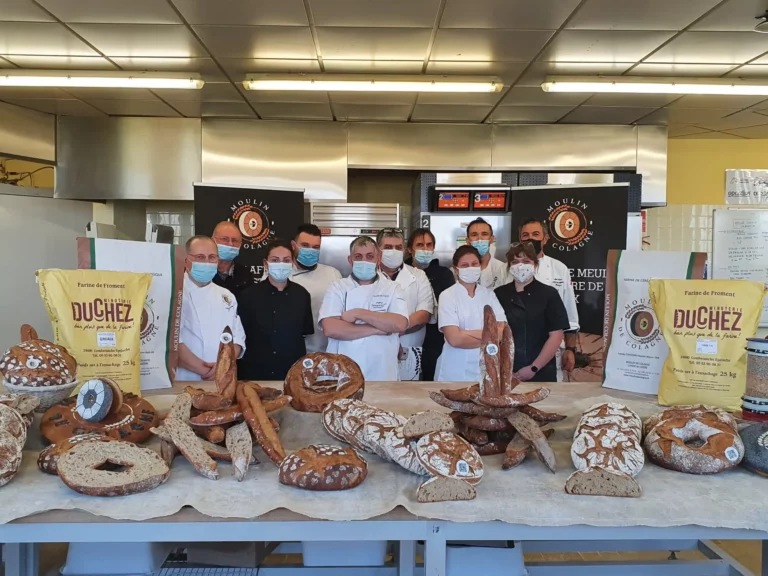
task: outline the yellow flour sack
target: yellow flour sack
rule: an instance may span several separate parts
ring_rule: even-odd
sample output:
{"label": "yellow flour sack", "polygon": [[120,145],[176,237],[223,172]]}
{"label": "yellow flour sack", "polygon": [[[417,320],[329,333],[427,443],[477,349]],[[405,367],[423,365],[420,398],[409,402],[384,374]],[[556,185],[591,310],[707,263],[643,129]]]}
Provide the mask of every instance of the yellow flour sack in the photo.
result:
{"label": "yellow flour sack", "polygon": [[746,376],[746,339],[755,336],[761,314],[765,288],[762,282],[730,280],[664,280],[652,279],[649,284],[650,299],[669,350],[661,375],[658,398],[661,405],[708,404],[731,410],[739,409],[745,388]]}
{"label": "yellow flour sack", "polygon": [[52,325],[56,343],[65,347],[78,361],[78,381],[82,383],[94,377],[108,377],[118,382],[123,391],[140,395],[140,334],[143,307],[152,277],[151,274],[88,270],[39,270],[38,275],[40,292]]}

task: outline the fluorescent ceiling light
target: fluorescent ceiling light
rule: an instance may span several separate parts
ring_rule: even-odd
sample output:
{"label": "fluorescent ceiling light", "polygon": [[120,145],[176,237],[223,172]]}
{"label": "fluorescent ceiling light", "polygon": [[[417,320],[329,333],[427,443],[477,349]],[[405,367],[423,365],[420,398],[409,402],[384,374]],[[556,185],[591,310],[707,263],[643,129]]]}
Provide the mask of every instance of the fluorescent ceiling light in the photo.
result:
{"label": "fluorescent ceiling light", "polygon": [[265,74],[263,75],[249,75],[243,84],[247,90],[264,91],[311,91],[352,92],[409,92],[480,93],[499,92],[503,87],[503,81],[494,77],[461,77],[439,76],[394,76],[378,75],[368,76],[346,75],[304,75],[282,76]]}
{"label": "fluorescent ceiling light", "polygon": [[205,82],[196,74],[156,73],[133,72],[127,73],[98,72],[94,71],[57,71],[5,70],[0,73],[0,87],[50,87],[73,88],[132,88],[155,89],[201,89]]}
{"label": "fluorescent ceiling light", "polygon": [[605,77],[548,77],[541,87],[546,92],[595,93],[627,93],[727,95],[768,96],[768,83],[764,82],[760,83],[747,81],[691,78]]}

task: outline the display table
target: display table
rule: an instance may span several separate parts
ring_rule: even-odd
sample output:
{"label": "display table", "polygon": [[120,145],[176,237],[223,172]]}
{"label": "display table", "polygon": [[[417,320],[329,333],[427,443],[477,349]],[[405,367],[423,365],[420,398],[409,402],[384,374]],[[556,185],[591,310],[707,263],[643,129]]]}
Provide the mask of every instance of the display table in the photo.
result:
{"label": "display table", "polygon": [[[635,540],[632,549],[678,550],[696,548],[717,559],[706,567],[681,561],[653,567],[653,574],[748,574],[739,568],[729,572],[731,560],[706,541],[713,539],[768,540],[768,499],[765,495],[766,480],[741,469],[706,478],[664,470],[649,463],[638,477],[644,495],[639,499],[569,496],[562,488],[573,467],[569,456],[570,440],[581,412],[599,398],[617,398],[645,417],[659,409],[649,397],[603,389],[595,384],[549,384],[553,394],[538,407],[568,414],[568,419],[556,424],[551,443],[557,457],[558,473],[551,474],[533,457],[514,470],[500,471],[503,456],[484,457],[486,473],[475,501],[421,504],[414,499],[420,477],[369,455],[369,478],[359,487],[347,492],[313,493],[278,485],[277,468],[266,459],[240,484],[230,477],[227,464],[221,464],[221,479],[215,483],[196,474],[183,458],[175,460],[169,482],[151,492],[122,498],[102,499],[75,495],[56,478],[39,473],[35,463],[40,439],[31,434],[20,474],[0,491],[0,541],[19,545],[6,546],[7,576],[31,576],[36,566],[36,542],[149,542],[388,540],[400,541],[399,574],[414,574],[414,540],[425,540],[426,575],[435,576],[446,574],[446,540],[523,540],[525,551],[614,550],[631,548],[609,542]],[[406,415],[426,409],[442,409],[429,400],[428,391],[464,384],[398,382],[366,384],[365,401]],[[324,433],[317,414],[301,414],[288,408],[276,414],[288,452],[314,442],[338,443]],[[549,574],[566,567],[566,574],[599,574],[595,566],[529,566],[530,574]],[[170,390],[147,393],[160,410],[168,407],[172,399],[168,393],[183,390],[183,383]],[[607,573],[632,573],[612,565]],[[370,573],[393,573],[393,569],[382,568]],[[260,571],[260,575],[283,569],[271,568]],[[367,573],[355,568],[353,574]]]}

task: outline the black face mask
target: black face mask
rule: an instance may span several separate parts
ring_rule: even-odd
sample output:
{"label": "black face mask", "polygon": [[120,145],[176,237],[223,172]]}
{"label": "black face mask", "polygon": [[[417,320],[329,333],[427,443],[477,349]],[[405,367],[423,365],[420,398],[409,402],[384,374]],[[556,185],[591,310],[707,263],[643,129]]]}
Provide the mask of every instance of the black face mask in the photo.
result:
{"label": "black face mask", "polygon": [[541,253],[542,249],[542,240],[531,239],[529,240],[528,240],[533,246],[535,250],[537,255]]}

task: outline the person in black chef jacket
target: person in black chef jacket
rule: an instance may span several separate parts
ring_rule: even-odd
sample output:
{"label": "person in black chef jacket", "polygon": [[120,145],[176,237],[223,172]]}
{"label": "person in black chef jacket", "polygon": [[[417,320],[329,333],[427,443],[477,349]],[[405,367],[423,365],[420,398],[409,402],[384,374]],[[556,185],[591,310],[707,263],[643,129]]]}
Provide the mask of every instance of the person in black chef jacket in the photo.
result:
{"label": "person in black chef jacket", "polygon": [[264,264],[267,274],[265,281],[254,284],[243,291],[238,299],[238,309],[248,344],[245,355],[238,361],[238,378],[245,380],[284,380],[290,367],[306,353],[304,336],[314,334],[310,295],[306,289],[290,280],[294,266],[292,246],[288,241],[274,240],[269,243]]}
{"label": "person in black chef jacket", "polygon": [[557,370],[555,356],[563,340],[565,330],[570,330],[570,325],[564,305],[556,289],[540,282],[534,278],[538,260],[536,250],[531,242],[520,242],[512,245],[506,256],[510,275],[513,281],[495,289],[495,293],[506,314],[506,319],[512,331],[515,345],[514,370],[515,376],[522,381],[553,382],[557,381]]}
{"label": "person in black chef jacket", "polygon": [[[436,238],[428,228],[418,228],[412,232],[408,240],[407,249],[411,257],[409,264],[424,271],[432,287],[435,303],[439,301],[440,294],[455,283],[455,279],[450,269],[439,264],[439,260],[434,257]],[[437,361],[443,349],[444,337],[436,322],[427,324],[425,338],[422,350],[422,381],[433,381]]]}

